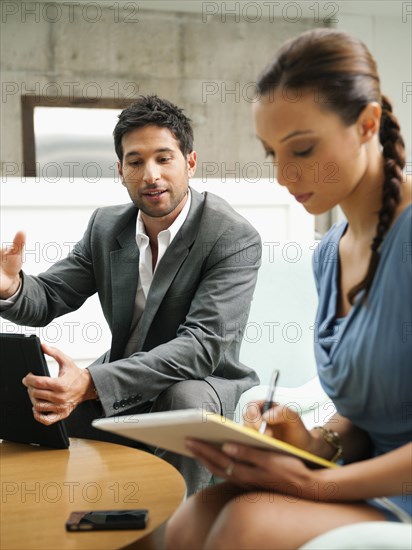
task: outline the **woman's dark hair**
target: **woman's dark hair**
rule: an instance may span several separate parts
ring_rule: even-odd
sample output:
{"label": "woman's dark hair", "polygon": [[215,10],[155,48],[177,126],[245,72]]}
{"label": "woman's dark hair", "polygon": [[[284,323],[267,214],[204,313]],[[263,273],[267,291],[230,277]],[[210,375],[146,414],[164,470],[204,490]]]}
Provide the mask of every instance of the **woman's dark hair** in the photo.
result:
{"label": "woman's dark hair", "polygon": [[294,97],[303,91],[312,90],[321,107],[338,114],[345,125],[354,124],[363,110],[371,101],[381,104],[382,112],[379,135],[384,161],[384,178],[381,207],[375,236],[371,244],[372,253],[367,272],[363,280],[348,292],[348,297],[352,305],[358,292],[364,289],[366,298],[370,289],[379,261],[382,241],[394,218],[395,212],[401,198],[402,170],[405,165],[405,149],[398,122],[392,111],[391,102],[380,91],[380,83],[375,61],[365,45],[359,40],[346,33],[330,29],[316,29],[304,33],[282,45],[272,61],[259,77],[257,84],[258,92],[262,95],[268,95],[279,89],[284,93],[292,92]]}
{"label": "woman's dark hair", "polygon": [[167,100],[159,98],[157,95],[140,96],[136,102],[132,104],[122,111],[113,133],[114,139],[115,151],[121,163],[123,159],[123,154],[122,139],[125,134],[136,129],[146,126],[151,125],[168,128],[176,139],[178,141],[181,152],[185,156],[193,151],[193,132],[190,119],[183,114],[183,110],[178,107]]}

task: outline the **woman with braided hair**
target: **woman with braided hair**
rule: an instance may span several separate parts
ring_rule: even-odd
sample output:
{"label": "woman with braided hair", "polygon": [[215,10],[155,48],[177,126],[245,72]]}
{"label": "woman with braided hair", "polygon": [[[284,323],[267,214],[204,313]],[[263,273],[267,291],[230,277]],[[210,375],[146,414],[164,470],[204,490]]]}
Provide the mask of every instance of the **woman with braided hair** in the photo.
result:
{"label": "woman with braided hair", "polygon": [[169,549],[271,548],[276,549],[297,548],[316,536],[340,526],[368,521],[411,521],[411,494],[412,284],[412,181],[402,174],[405,162],[404,143],[389,100],[381,94],[375,62],[363,43],[345,33],[327,28],[307,32],[283,45],[258,80],[259,99],[253,108],[257,136],[277,167],[277,179],[309,213],[321,214],[339,204],[347,220],[330,228],[315,252],[313,264],[319,300],[316,318],[315,350],[318,373],[323,387],[338,411],[322,428],[307,430],[297,413],[278,404],[262,415],[256,404],[247,411],[247,423],[258,430],[263,418],[267,423],[266,433],[330,460],[340,460],[341,468],[311,469],[297,458],[229,443],[220,450],[198,441],[188,441],[188,447],[214,474],[227,480],[223,483],[206,489],[186,501],[171,520],[166,534]]}

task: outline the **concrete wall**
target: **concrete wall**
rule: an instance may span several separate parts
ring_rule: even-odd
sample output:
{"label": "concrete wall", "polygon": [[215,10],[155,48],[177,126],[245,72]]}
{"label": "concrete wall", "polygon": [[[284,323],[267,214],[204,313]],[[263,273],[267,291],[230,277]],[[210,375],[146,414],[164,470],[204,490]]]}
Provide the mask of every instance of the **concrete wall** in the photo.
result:
{"label": "concrete wall", "polygon": [[[17,0],[0,1],[2,89],[1,118],[0,171],[6,176],[22,174],[22,136],[20,95],[29,93],[50,99],[56,96],[83,97],[93,102],[93,97],[132,98],[142,93],[155,92],[181,105],[193,119],[195,131],[195,146],[199,154],[197,177],[202,179],[225,178],[250,181],[251,185],[260,178],[273,178],[273,170],[255,137],[249,108],[255,97],[252,82],[281,42],[309,28],[327,24],[349,31],[364,40],[377,60],[382,82],[382,89],[393,101],[406,141],[408,161],[407,172],[412,173],[412,86],[411,35],[412,3],[398,0],[352,1],[246,2],[187,0],[161,0],[117,2],[111,0],[36,2]],[[321,235],[338,216],[335,211],[317,218],[316,228]],[[114,154],[110,166],[116,161]]]}
{"label": "concrete wall", "polygon": [[[2,126],[1,160],[4,174],[10,174],[10,163],[15,163],[16,175],[21,174],[22,151],[20,95],[28,93],[50,98],[55,96],[114,97],[134,97],[142,93],[154,92],[184,107],[194,123],[196,148],[200,158],[198,178],[205,172],[216,177],[270,177],[272,169],[267,161],[261,173],[256,173],[256,162],[264,159],[262,149],[254,136],[250,110],[255,94],[251,84],[281,42],[309,28],[323,24],[294,10],[280,11],[253,9],[253,1],[244,11],[240,6],[237,13],[213,13],[216,2],[205,3],[204,10],[196,13],[152,10],[159,7],[172,9],[174,2],[114,2],[110,0],[95,2],[24,2],[15,0],[1,2]],[[197,2],[185,2],[186,6],[196,7]]]}
{"label": "concrete wall", "polygon": [[[336,26],[360,38],[369,48],[377,62],[381,83],[381,91],[392,100],[394,111],[400,122],[403,136],[405,141],[408,160],[410,164],[407,168],[409,174],[412,174],[412,25],[412,2],[392,0],[385,2],[373,2],[373,6],[368,13],[341,13]],[[378,9],[385,4],[389,10],[384,13]],[[345,8],[349,11],[349,7]]]}

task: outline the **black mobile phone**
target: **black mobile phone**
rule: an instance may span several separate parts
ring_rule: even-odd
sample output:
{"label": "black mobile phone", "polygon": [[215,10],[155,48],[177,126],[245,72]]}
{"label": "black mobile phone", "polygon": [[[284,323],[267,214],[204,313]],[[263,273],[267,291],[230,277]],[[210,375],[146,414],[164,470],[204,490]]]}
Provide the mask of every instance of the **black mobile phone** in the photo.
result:
{"label": "black mobile phone", "polygon": [[106,510],[84,511],[73,511],[66,523],[66,527],[67,531],[81,531],[104,530],[122,530],[145,529],[147,525],[149,511],[146,509],[131,509],[127,510]]}

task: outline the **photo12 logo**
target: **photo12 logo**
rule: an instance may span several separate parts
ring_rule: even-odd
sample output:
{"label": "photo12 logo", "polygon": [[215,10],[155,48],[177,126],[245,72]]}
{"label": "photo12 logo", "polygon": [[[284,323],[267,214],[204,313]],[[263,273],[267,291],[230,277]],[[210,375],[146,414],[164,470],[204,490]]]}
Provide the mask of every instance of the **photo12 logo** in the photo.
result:
{"label": "photo12 logo", "polygon": [[202,22],[207,23],[212,20],[220,20],[223,24],[230,20],[238,23],[240,22],[255,23],[265,19],[272,23],[278,18],[288,23],[296,23],[304,19],[312,19],[316,23],[338,23],[337,15],[339,12],[339,7],[337,2],[312,2],[308,1],[302,2],[269,1],[259,2],[224,2],[211,1],[202,3]]}
{"label": "photo12 logo", "polygon": [[76,23],[82,20],[88,23],[97,23],[102,20],[110,20],[115,23],[139,23],[138,13],[139,11],[139,6],[137,2],[86,2],[82,1],[74,2],[63,2],[59,1],[53,2],[25,2],[14,0],[16,1],[2,1],[0,4],[2,23],[18,20],[23,23],[39,23],[42,21],[53,24],[59,22],[72,23]]}

